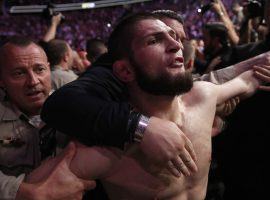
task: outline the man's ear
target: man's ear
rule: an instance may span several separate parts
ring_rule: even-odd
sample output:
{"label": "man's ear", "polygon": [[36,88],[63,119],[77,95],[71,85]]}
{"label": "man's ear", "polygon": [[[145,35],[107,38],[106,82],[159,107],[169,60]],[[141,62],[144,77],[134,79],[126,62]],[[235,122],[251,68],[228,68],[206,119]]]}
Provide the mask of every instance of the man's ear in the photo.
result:
{"label": "man's ear", "polygon": [[63,58],[63,59],[66,63],[68,60],[69,55],[68,52],[65,52]]}
{"label": "man's ear", "polygon": [[129,82],[133,81],[135,77],[134,78],[134,73],[128,61],[123,59],[124,60],[119,60],[114,62],[113,67],[113,71],[116,76],[122,81],[125,82]]}
{"label": "man's ear", "polygon": [[50,71],[51,71],[51,67],[50,62],[47,62],[47,66]]}

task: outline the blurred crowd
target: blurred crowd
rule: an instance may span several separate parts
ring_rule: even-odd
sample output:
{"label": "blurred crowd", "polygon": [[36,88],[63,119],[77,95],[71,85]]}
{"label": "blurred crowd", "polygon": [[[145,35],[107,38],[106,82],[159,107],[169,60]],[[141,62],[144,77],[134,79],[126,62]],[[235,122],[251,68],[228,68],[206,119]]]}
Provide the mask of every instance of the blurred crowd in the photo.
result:
{"label": "blurred crowd", "polygon": [[[74,11],[68,11],[63,13],[66,19],[58,30],[57,37],[65,40],[69,42],[69,44],[76,48],[84,49],[86,44],[85,39],[94,38],[99,38],[106,41],[111,31],[113,26],[119,17],[131,11],[163,9],[168,9],[176,11],[182,14],[185,20],[187,34],[192,38],[201,38],[202,36],[201,28],[203,23],[216,20],[215,14],[211,12],[207,12],[203,17],[198,13],[198,9],[203,5],[204,5],[210,2],[206,1],[170,0],[165,1],[163,0],[154,0],[152,1],[134,4],[127,6],[123,6],[84,10]],[[0,16],[0,35],[7,35],[9,36],[19,34],[28,35],[34,38],[41,39],[48,26],[49,20],[42,17],[42,14],[32,14],[24,15],[26,14],[8,15],[10,14]],[[47,5],[42,1],[16,1],[16,5]],[[224,3],[226,7],[231,8],[233,1],[231,0],[226,0]],[[64,3],[65,1],[51,1],[54,3]],[[231,17],[233,14],[231,10],[228,11]],[[66,1],[70,3],[71,1]]]}

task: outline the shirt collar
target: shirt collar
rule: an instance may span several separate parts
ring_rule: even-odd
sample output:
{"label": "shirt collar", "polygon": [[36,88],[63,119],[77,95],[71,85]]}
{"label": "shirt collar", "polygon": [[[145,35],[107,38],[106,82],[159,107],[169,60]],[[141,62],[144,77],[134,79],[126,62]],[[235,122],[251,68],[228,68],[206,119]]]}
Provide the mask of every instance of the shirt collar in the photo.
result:
{"label": "shirt collar", "polygon": [[18,120],[20,119],[25,121],[32,125],[33,127],[40,128],[43,124],[40,118],[40,115],[37,115],[29,118],[26,114],[22,113],[17,107],[8,101],[4,101],[0,102],[0,119],[3,121],[13,121]]}
{"label": "shirt collar", "polygon": [[18,110],[14,105],[7,101],[2,101],[0,104],[1,107],[0,112],[0,116],[2,121],[9,121],[18,120],[23,113]]}

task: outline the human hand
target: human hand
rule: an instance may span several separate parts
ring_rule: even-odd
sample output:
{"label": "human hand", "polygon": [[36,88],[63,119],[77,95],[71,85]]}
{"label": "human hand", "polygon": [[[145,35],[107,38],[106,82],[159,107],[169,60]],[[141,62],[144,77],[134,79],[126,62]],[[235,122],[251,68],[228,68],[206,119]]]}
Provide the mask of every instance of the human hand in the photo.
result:
{"label": "human hand", "polygon": [[142,140],[140,146],[145,155],[154,162],[162,165],[167,166],[168,169],[174,176],[179,177],[182,173],[187,176],[192,175],[190,174],[197,171],[196,159],[196,155],[192,144],[190,141],[175,123],[155,117],[151,117],[148,125],[146,129]]}
{"label": "human hand", "polygon": [[245,61],[243,61],[243,63],[251,66],[250,68],[252,67],[254,68],[255,66],[270,65],[270,51],[267,52],[262,54],[261,54],[257,56],[251,58],[247,60],[246,60],[246,64]]}
{"label": "human hand", "polygon": [[222,60],[221,61],[221,56],[216,56],[218,57],[213,58],[210,63],[207,67],[207,68],[205,72],[206,73],[208,73],[214,70],[218,64],[220,64]]}
{"label": "human hand", "polygon": [[217,1],[212,1],[211,6],[212,10],[217,13],[222,13],[223,12],[222,7],[220,2],[216,0]]}
{"label": "human hand", "polygon": [[211,137],[217,136],[219,134],[225,129],[226,125],[225,120],[221,117],[217,115],[216,115],[214,119],[214,120],[211,133]]}
{"label": "human hand", "polygon": [[56,14],[58,15],[53,15],[51,19],[51,24],[57,26],[60,24],[63,17],[63,14],[61,13]]}
{"label": "human hand", "polygon": [[217,115],[224,117],[230,115],[234,110],[239,103],[240,102],[240,98],[238,97],[234,97],[236,98],[232,98],[228,100],[224,103],[222,105],[218,106],[216,111]]}
{"label": "human hand", "polygon": [[38,168],[31,173],[27,178],[27,182],[33,184],[37,185],[36,193],[39,200],[52,200],[50,199],[59,200],[76,200],[82,199],[83,194],[85,190],[87,190],[95,188],[95,181],[89,181],[81,179],[75,176],[70,170],[70,164],[73,158],[76,153],[76,148],[74,143],[70,143],[66,149],[57,157],[46,161]]}
{"label": "human hand", "polygon": [[[263,82],[267,84],[269,84],[270,82],[270,65],[264,65],[260,67],[256,66],[254,66],[255,74],[254,72],[255,77],[262,81]],[[264,85],[260,85],[259,88],[260,90],[269,91],[270,91],[270,86],[268,85],[269,86]]]}

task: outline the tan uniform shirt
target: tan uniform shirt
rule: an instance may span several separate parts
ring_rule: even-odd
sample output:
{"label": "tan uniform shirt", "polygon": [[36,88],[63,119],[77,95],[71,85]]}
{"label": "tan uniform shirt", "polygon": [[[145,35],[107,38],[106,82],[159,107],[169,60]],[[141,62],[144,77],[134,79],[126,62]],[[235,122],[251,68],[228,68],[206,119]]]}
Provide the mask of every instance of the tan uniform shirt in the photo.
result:
{"label": "tan uniform shirt", "polygon": [[52,88],[55,90],[72,81],[78,78],[78,76],[71,70],[64,70],[59,66],[54,66],[52,71],[51,74],[52,84]]}
{"label": "tan uniform shirt", "polygon": [[35,123],[31,122],[27,116],[20,112],[9,103],[5,101],[0,102],[0,199],[14,199],[19,186],[24,179],[24,175],[30,172],[40,164],[41,159],[40,155],[39,142],[39,127]]}

